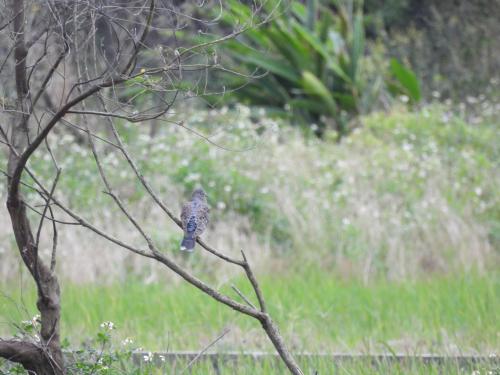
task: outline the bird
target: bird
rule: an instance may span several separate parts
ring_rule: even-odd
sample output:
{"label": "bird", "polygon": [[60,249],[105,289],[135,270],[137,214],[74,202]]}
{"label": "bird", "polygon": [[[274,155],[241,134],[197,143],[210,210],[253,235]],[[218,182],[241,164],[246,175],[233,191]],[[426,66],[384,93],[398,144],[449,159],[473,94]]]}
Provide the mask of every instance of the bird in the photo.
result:
{"label": "bird", "polygon": [[181,216],[182,228],[184,232],[184,236],[180,246],[181,251],[186,251],[190,252],[194,250],[196,238],[202,234],[208,225],[210,209],[207,200],[207,196],[203,188],[199,187],[194,190],[191,197],[191,200],[185,203],[182,207]]}

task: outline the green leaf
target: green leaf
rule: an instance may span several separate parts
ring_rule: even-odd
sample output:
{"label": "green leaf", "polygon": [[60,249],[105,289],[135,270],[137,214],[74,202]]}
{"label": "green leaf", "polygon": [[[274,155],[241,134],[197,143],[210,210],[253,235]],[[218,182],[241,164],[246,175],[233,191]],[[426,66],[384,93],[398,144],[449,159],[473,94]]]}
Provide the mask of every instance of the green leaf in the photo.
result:
{"label": "green leaf", "polygon": [[351,94],[334,93],[331,95],[336,99],[343,109],[353,111],[357,110],[357,99]]}
{"label": "green leaf", "polygon": [[279,59],[265,56],[259,52],[252,51],[254,52],[250,54],[240,54],[238,53],[234,54],[235,57],[242,61],[253,64],[256,66],[273,73],[292,82],[298,83],[300,80],[300,78],[295,70],[288,65],[286,61]]}
{"label": "green leaf", "polygon": [[315,99],[309,98],[311,99],[304,98],[302,99],[294,99],[289,102],[290,106],[297,109],[301,109],[306,110],[313,113],[320,114],[324,113],[324,105],[322,102]]}
{"label": "green leaf", "polygon": [[330,112],[333,116],[337,111],[337,107],[334,99],[330,92],[324,84],[312,73],[308,71],[304,71],[302,74],[302,84],[305,91],[310,94],[317,96],[323,100],[327,105]]}
{"label": "green leaf", "polygon": [[341,67],[334,59],[335,56],[333,51],[329,50],[325,43],[323,43],[313,34],[297,22],[293,22],[292,27],[297,34],[305,41],[317,52],[325,59],[327,67],[337,74],[337,75],[349,83],[352,80],[350,78]]}
{"label": "green leaf", "polygon": [[361,12],[359,12],[354,16],[353,35],[351,53],[350,59],[351,63],[351,78],[353,82],[357,80],[356,79],[359,62],[364,53],[364,38],[363,17]]}
{"label": "green leaf", "polygon": [[299,72],[303,69],[306,69],[308,65],[311,61],[309,56],[310,54],[305,46],[298,41],[296,37],[282,27],[278,27],[270,30],[268,36],[276,49],[289,61],[289,65]]}
{"label": "green leaf", "polygon": [[307,27],[309,30],[313,32],[316,21],[317,5],[317,0],[306,0],[307,8]]}
{"label": "green leaf", "polygon": [[[403,91],[408,95],[412,102],[416,103],[421,100],[421,92],[420,85],[419,81],[414,72],[410,69],[402,65],[399,61],[395,59],[391,59],[390,64],[391,72],[400,85],[404,89]],[[393,90],[398,86],[392,85],[391,85]]]}

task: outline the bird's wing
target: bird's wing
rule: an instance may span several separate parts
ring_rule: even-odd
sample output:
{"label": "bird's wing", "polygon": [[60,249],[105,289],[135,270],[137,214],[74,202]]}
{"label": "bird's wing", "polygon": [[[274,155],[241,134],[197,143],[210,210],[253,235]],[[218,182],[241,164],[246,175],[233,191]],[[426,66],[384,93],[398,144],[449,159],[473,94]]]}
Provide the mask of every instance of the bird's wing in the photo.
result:
{"label": "bird's wing", "polygon": [[182,206],[181,215],[182,228],[185,230],[186,230],[188,221],[192,213],[192,206],[191,202],[187,202]]}
{"label": "bird's wing", "polygon": [[201,235],[208,225],[209,221],[209,216],[210,210],[208,205],[207,204],[203,204],[198,210],[197,215],[197,228],[196,226],[195,236],[197,236]]}

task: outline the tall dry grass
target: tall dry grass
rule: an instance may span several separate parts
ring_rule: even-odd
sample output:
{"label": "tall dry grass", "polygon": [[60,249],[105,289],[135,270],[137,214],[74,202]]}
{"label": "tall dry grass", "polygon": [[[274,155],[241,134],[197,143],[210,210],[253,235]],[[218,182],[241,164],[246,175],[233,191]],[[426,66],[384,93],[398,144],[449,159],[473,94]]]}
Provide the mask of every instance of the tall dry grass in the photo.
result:
{"label": "tall dry grass", "polygon": [[[248,253],[259,272],[283,272],[310,264],[347,278],[358,278],[367,282],[376,276],[397,280],[473,269],[482,272],[499,264],[495,228],[498,224],[500,175],[495,158],[498,153],[498,137],[493,126],[487,124],[471,126],[437,108],[429,108],[413,113],[401,111],[364,118],[365,127],[357,131],[340,145],[332,141],[320,141],[259,115],[257,121],[249,109],[242,107],[239,112],[217,111],[192,113],[188,125],[213,134],[210,140],[219,146],[209,144],[182,129],[167,129],[154,140],[130,125],[122,128],[146,176],[170,207],[178,208],[193,186],[200,183],[206,187],[212,207],[212,224],[204,238],[223,251],[237,256],[242,248]],[[79,227],[59,226],[59,271],[62,277],[77,282],[108,282],[138,276],[149,282],[175,279],[158,266],[118,248]],[[129,242],[140,243],[141,239],[102,191],[89,152],[65,136],[53,140],[64,169],[60,187],[65,199],[100,227]],[[171,253],[182,263],[202,275],[224,282],[232,278],[237,270],[219,262],[198,249],[194,256],[185,257],[177,250],[181,234],[148,198],[122,160],[112,151],[103,149],[104,163],[117,190],[163,250]],[[6,210],[2,205],[0,213],[0,281],[16,278],[21,272]],[[42,153],[33,163],[33,168],[48,179],[50,175]],[[41,254],[48,257],[51,235],[50,226],[45,226]]]}

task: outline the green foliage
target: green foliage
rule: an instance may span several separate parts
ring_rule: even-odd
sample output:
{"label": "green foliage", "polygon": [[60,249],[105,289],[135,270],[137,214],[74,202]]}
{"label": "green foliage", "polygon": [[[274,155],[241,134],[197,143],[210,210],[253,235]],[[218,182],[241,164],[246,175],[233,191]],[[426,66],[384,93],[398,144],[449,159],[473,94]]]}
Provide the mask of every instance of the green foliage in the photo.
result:
{"label": "green foliage", "polygon": [[500,63],[500,54],[488,52],[500,50],[500,42],[496,37],[500,32],[498,17],[500,13],[500,3],[495,1],[444,0],[438,1],[398,0],[365,0],[365,9],[369,24],[367,28],[372,36],[382,39],[390,55],[409,62],[421,81],[427,98],[435,90],[443,97],[450,97],[458,101],[463,100],[466,95],[482,95],[491,83],[498,80],[498,74]]}
{"label": "green foliage", "polygon": [[390,70],[391,76],[387,81],[388,87],[392,94],[397,95],[405,95],[409,99],[412,104],[418,103],[421,99],[420,83],[414,72],[410,69],[404,66],[396,59],[391,59],[390,64]]}
{"label": "green foliage", "polygon": [[[116,327],[113,322],[103,322],[95,336],[91,339],[84,342],[78,345],[79,349],[70,349],[68,339],[63,340],[62,348],[66,353],[66,363],[68,375],[146,375],[152,373],[154,365],[151,354],[145,355],[142,361],[142,366],[138,367],[132,365],[132,354],[135,349],[132,346],[133,341],[128,337],[117,343],[115,331]],[[37,316],[27,321],[22,321],[18,327],[18,332],[13,336],[34,343],[39,343],[39,316]],[[7,374],[28,374],[21,365],[8,362],[4,363],[0,359],[0,373],[4,374],[3,369],[7,370]]]}
{"label": "green foliage", "polygon": [[[498,323],[497,314],[500,304],[498,270],[485,275],[459,273],[445,277],[437,275],[426,280],[394,282],[375,280],[367,284],[354,280],[347,280],[304,263],[287,271],[258,276],[271,313],[280,325],[285,336],[297,342],[296,350],[315,352],[356,350],[369,340],[375,353],[387,351],[386,342],[397,352],[408,350],[414,353],[445,352],[452,347],[468,352],[488,353],[498,347]],[[265,336],[257,335],[258,323],[244,317],[210,299],[188,285],[162,282],[147,284],[139,280],[128,279],[111,285],[80,285],[66,282],[61,294],[65,307],[62,311],[62,334],[72,341],[71,348],[80,348],[77,358],[80,366],[89,368],[95,365],[100,351],[116,364],[107,367],[118,367],[121,361],[126,361],[131,350],[138,346],[151,350],[200,350],[229,326],[232,331],[212,350],[271,350],[272,346]],[[220,288],[221,292],[239,298],[229,286],[233,284],[252,299],[251,288],[243,277],[232,276]],[[23,319],[23,310],[19,310],[10,302],[0,299],[0,319],[10,321]],[[102,341],[96,337],[82,345],[81,340],[93,333],[104,317],[113,320],[118,329],[100,328],[99,333],[106,337]],[[37,294],[25,285],[24,298],[27,307],[34,309]],[[201,277],[206,278],[209,270],[200,271]]]}
{"label": "green foliage", "polygon": [[115,345],[112,339],[112,331],[116,329],[112,322],[105,322],[100,324],[100,329],[92,340],[83,343],[83,348],[73,351],[68,364],[68,372],[72,375],[88,375],[92,374],[107,375],[130,374],[138,375],[141,373],[131,369],[128,364],[132,355],[132,350],[129,339],[125,339],[121,345]]}
{"label": "green foliage", "polygon": [[426,5],[421,5],[423,2],[412,0],[364,0],[364,8],[369,27],[377,29],[375,28],[382,26],[388,29],[395,28],[406,28],[415,16],[418,10],[418,5],[421,7]]}
{"label": "green foliage", "polygon": [[[293,1],[288,9],[273,9],[274,13],[270,20],[260,26],[247,31],[237,39],[228,41],[225,45],[225,50],[238,66],[245,66],[245,74],[257,76],[261,73],[268,72],[264,76],[245,84],[248,78],[236,77],[229,83],[233,87],[243,86],[235,92],[235,96],[246,103],[272,107],[275,113],[280,113],[300,122],[316,125],[318,134],[323,134],[324,130],[329,124],[342,136],[348,131],[349,123],[352,117],[366,110],[361,104],[372,105],[362,98],[368,84],[361,76],[360,71],[365,48],[364,38],[363,17],[361,7],[342,2],[316,4],[316,0],[309,0],[306,5]],[[224,23],[234,28],[241,23],[251,19],[251,9],[233,0],[228,2],[228,9],[223,18]]]}

